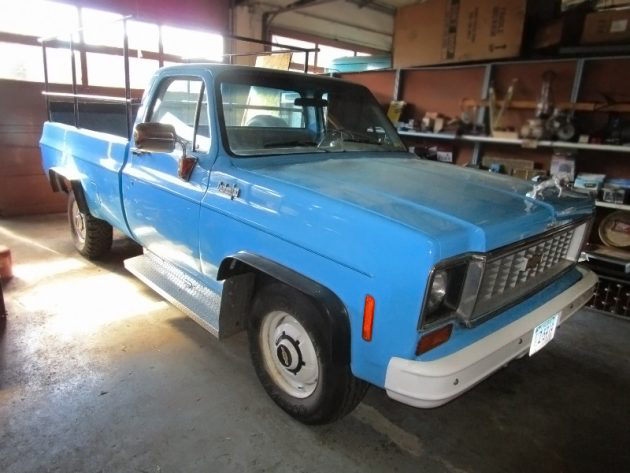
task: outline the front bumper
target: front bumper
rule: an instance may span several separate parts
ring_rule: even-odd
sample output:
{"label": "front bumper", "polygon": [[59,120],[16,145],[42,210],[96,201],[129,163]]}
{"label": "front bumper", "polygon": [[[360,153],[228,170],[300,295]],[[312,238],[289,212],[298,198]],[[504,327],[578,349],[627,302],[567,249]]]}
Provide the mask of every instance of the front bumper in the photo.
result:
{"label": "front bumper", "polygon": [[388,365],[385,383],[385,388],[389,397],[406,404],[416,407],[429,408],[439,406],[453,399],[472,387],[513,359],[528,353],[534,328],[555,314],[560,314],[558,324],[563,323],[586,303],[591,297],[598,277],[591,271],[581,267],[576,267],[583,276],[578,282],[563,292],[531,312],[499,330],[452,354],[433,361],[425,362],[392,357]]}

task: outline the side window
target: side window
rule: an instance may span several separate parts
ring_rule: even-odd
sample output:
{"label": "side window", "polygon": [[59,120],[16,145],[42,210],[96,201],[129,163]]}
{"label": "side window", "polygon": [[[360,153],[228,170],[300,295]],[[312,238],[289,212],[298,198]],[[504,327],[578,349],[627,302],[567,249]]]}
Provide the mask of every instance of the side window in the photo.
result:
{"label": "side window", "polygon": [[190,142],[196,152],[208,152],[210,148],[210,132],[207,102],[207,92],[201,79],[182,78],[165,81],[162,85],[148,117],[148,121],[163,123],[172,125],[179,136]]}

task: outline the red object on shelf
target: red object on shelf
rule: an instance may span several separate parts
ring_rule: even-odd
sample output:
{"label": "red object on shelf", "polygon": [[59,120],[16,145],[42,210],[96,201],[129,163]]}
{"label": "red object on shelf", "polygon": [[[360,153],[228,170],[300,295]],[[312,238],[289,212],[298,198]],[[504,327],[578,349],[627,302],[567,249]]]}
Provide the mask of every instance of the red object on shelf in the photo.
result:
{"label": "red object on shelf", "polygon": [[10,279],[13,275],[12,270],[12,262],[10,249],[6,246],[0,245],[0,279],[6,280]]}

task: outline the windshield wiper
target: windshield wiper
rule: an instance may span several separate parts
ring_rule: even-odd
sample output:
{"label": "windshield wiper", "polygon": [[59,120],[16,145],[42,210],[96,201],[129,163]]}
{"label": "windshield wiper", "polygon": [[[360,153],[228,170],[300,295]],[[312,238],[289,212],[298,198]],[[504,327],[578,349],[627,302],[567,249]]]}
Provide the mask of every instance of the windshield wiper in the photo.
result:
{"label": "windshield wiper", "polygon": [[[280,142],[274,143],[268,143],[264,145],[264,149],[275,148],[301,147],[317,147],[318,145],[317,143],[310,141],[299,141],[295,140],[295,141]],[[329,152],[329,150],[317,149],[322,151]]]}
{"label": "windshield wiper", "polygon": [[[359,132],[344,128],[334,128],[326,131],[325,134],[330,136],[331,142],[337,134],[342,143],[345,142],[359,143],[375,145],[382,146],[383,143],[372,137],[363,134]],[[327,138],[323,138],[324,141]]]}
{"label": "windshield wiper", "polygon": [[264,148],[288,147],[307,146],[313,146],[313,147],[317,146],[317,143],[309,141],[299,141],[295,140],[297,141],[292,141],[272,143],[268,143],[264,145]]}
{"label": "windshield wiper", "polygon": [[383,143],[376,141],[372,139],[364,138],[359,138],[353,137],[351,138],[343,138],[343,141],[346,142],[361,143],[375,145],[381,146],[384,144]]}

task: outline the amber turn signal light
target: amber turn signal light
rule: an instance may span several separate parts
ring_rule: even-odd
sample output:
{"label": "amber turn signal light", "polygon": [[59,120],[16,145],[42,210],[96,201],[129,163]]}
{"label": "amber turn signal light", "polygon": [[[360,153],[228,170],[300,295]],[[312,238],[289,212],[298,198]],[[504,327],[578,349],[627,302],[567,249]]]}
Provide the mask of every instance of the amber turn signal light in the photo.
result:
{"label": "amber turn signal light", "polygon": [[416,355],[423,354],[447,341],[450,337],[452,333],[453,325],[449,324],[431,332],[424,334],[419,341],[417,347],[416,351]]}
{"label": "amber turn signal light", "polygon": [[363,319],[362,332],[362,338],[366,341],[371,341],[372,339],[373,323],[374,319],[375,299],[370,295],[366,295],[365,299]]}

